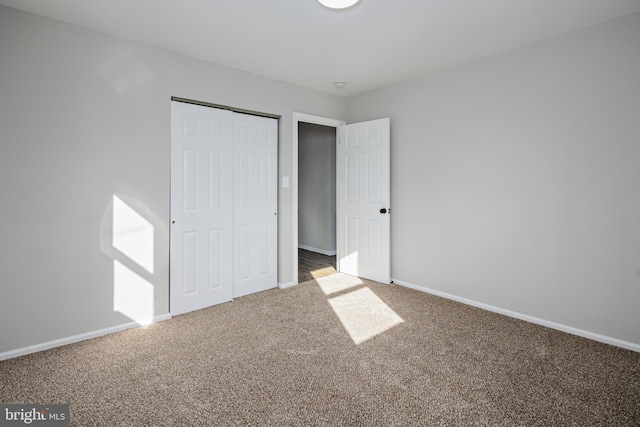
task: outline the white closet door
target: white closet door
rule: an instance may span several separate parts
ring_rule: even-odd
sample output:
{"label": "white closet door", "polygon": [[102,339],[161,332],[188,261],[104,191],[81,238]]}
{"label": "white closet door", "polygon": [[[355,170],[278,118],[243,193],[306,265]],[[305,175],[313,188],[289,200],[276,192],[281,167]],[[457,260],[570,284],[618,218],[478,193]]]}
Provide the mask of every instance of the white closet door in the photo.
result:
{"label": "white closet door", "polygon": [[171,102],[172,123],[171,128],[171,193],[170,306],[171,314],[176,315],[231,300],[233,280],[233,222],[232,123],[233,112],[177,102]]}
{"label": "white closet door", "polygon": [[246,114],[234,113],[234,152],[235,198],[234,207],[235,279],[233,296],[237,297],[277,287],[277,129],[278,123],[276,119],[261,117]]}

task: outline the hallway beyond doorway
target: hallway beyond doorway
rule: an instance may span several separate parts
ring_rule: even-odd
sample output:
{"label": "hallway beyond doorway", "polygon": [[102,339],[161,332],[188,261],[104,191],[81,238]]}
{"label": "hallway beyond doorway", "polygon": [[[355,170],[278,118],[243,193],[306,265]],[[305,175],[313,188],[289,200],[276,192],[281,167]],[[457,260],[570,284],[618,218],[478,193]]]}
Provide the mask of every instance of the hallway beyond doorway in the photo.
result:
{"label": "hallway beyond doorway", "polygon": [[336,273],[336,256],[329,256],[303,249],[298,249],[298,282],[301,283]]}

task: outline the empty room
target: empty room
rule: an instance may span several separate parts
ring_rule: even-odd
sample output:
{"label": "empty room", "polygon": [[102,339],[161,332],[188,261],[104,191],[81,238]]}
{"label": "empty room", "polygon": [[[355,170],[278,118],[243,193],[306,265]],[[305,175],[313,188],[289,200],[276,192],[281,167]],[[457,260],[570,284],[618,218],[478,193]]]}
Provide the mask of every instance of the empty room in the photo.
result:
{"label": "empty room", "polygon": [[599,425],[634,426],[640,422],[640,0],[432,0],[238,0],[233,2],[192,0],[0,0],[0,249],[0,424],[104,426],[333,425]]}

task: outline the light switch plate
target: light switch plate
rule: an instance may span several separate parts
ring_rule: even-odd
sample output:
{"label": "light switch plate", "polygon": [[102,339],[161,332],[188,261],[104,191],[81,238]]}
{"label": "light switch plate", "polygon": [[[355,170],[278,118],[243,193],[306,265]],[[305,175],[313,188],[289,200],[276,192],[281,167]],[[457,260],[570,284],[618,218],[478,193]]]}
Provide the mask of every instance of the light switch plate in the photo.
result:
{"label": "light switch plate", "polygon": [[287,176],[283,176],[282,179],[282,187],[284,188],[288,188],[289,186],[289,177]]}

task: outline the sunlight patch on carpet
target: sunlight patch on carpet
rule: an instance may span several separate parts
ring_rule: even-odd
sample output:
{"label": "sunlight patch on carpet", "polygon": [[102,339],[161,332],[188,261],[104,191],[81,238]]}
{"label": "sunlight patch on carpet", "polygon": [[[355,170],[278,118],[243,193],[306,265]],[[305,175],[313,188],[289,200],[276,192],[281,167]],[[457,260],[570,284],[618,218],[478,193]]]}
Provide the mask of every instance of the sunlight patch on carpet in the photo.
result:
{"label": "sunlight patch on carpet", "polygon": [[332,266],[328,266],[323,268],[311,271],[310,274],[314,279],[318,279],[324,277],[334,274],[338,271]]}
{"label": "sunlight patch on carpet", "polygon": [[397,314],[368,287],[364,287],[329,299],[329,303],[345,328],[356,345],[360,344],[390,329],[399,324],[405,322]]}
{"label": "sunlight patch on carpet", "polygon": [[344,291],[346,290],[363,284],[362,280],[356,276],[352,276],[344,274],[334,274],[334,275],[316,279],[316,282],[320,287],[326,296]]}

